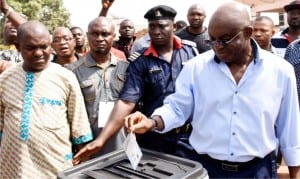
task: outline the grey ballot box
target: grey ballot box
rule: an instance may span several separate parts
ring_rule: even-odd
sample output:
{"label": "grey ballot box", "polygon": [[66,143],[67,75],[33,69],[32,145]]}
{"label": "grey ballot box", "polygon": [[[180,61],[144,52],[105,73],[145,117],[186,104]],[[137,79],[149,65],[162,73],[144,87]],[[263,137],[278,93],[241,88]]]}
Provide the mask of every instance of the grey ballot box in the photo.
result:
{"label": "grey ballot box", "polygon": [[187,178],[196,179],[204,179],[209,178],[207,172],[200,163],[190,160],[171,155],[161,153],[144,149],[142,149],[143,156],[138,165],[136,170],[132,169],[131,165],[126,155],[124,150],[115,151],[97,158],[88,161],[78,165],[66,170],[59,173],[57,177],[59,179],[102,179],[118,179],[122,178],[133,179],[189,179]]}

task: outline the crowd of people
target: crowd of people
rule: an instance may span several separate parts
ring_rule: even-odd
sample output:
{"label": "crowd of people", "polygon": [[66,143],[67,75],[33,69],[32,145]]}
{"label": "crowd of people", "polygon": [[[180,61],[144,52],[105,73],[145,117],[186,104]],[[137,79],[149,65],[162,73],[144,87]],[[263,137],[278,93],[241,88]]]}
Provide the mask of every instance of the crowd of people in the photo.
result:
{"label": "crowd of people", "polygon": [[122,20],[118,30],[107,14],[109,9],[115,2],[111,0],[102,0],[102,8],[98,16],[90,21],[86,32],[79,27],[57,27],[51,34],[45,25],[36,20],[26,20],[20,13],[13,10],[5,0],[0,0],[0,9],[5,16],[4,41],[7,48],[0,51],[0,178],[56,178],[58,173],[73,166],[122,148],[128,131],[136,133],[140,147],[189,159],[200,162],[207,171],[210,178],[277,178],[276,161],[283,156],[291,178],[300,178],[300,116],[299,112],[300,88],[300,0],[295,0],[283,7],[287,14],[288,28],[276,33],[274,23],[269,17],[259,16],[252,20],[247,5],[234,1],[228,1],[218,7],[210,19],[207,28],[203,23],[206,17],[206,10],[201,4],[192,4],[187,11],[187,21],[175,21],[177,13],[174,8],[164,5],[157,5],[146,11],[144,17],[148,22],[148,33],[138,39],[135,34],[134,22],[129,19]]}

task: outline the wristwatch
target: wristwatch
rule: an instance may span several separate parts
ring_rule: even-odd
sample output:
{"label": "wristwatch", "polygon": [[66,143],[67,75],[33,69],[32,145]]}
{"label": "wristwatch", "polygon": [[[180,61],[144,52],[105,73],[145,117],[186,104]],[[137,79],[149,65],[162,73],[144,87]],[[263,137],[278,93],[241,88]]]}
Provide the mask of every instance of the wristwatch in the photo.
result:
{"label": "wristwatch", "polygon": [[157,131],[158,129],[158,121],[156,117],[159,117],[157,116],[151,116],[150,118],[153,122],[153,124],[151,130],[152,131]]}

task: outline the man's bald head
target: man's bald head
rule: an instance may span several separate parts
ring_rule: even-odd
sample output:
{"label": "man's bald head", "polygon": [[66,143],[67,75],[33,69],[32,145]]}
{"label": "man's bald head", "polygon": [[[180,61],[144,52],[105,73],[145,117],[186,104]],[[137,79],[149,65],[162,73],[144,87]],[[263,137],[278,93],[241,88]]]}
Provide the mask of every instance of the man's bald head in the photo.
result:
{"label": "man's bald head", "polygon": [[37,72],[41,71],[46,68],[50,59],[51,55],[51,39],[49,31],[46,26],[42,23],[34,20],[35,21],[28,21],[20,25],[18,29],[18,32],[16,44],[17,49],[19,50],[22,56],[24,61],[23,65],[23,69],[26,71],[30,71]]}
{"label": "man's bald head", "polygon": [[100,26],[98,25],[102,26],[104,25],[109,27],[112,32],[116,31],[115,30],[115,26],[113,22],[111,21],[113,20],[107,19],[109,18],[102,16],[100,16],[96,18],[89,23],[88,28],[89,29],[90,29],[95,26]]}
{"label": "man's bald head", "polygon": [[111,19],[109,19],[103,16],[100,16],[91,21],[88,26],[88,41],[90,48],[90,54],[96,58],[100,56],[104,56],[108,57],[111,48],[115,37],[115,27]]}
{"label": "man's bald head", "polygon": [[192,13],[194,9],[196,9],[202,13],[202,14],[206,15],[206,12],[204,6],[200,4],[194,4],[190,6],[188,10],[188,14],[191,14]]}
{"label": "man's bald head", "polygon": [[30,36],[37,36],[41,34],[48,36],[50,40],[50,34],[48,28],[42,23],[36,20],[31,20],[33,21],[28,21],[20,25],[17,32],[17,41],[18,43],[22,43],[23,38],[29,35]]}
{"label": "man's bald head", "polygon": [[73,36],[71,30],[69,28],[65,27],[56,27],[53,32],[53,35],[63,32],[64,32],[64,35],[68,35],[72,37]]}
{"label": "man's bald head", "polygon": [[251,23],[250,12],[248,8],[243,4],[238,2],[232,1],[228,2],[227,2],[222,5],[215,11],[210,20],[209,27],[209,28],[213,28],[217,25],[222,27],[225,24],[229,25],[234,28],[242,28],[250,25]]}

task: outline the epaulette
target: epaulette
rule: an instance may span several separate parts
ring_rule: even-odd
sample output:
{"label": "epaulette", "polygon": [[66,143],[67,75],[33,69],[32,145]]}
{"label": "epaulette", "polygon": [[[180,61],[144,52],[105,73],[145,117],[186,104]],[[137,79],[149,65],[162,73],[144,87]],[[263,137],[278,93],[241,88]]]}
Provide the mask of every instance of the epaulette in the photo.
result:
{"label": "epaulette", "polygon": [[192,41],[184,39],[183,39],[180,41],[184,44],[194,47],[196,47],[196,43]]}
{"label": "epaulette", "polygon": [[133,53],[129,56],[127,60],[130,62],[132,62],[136,60],[141,54],[142,53],[136,52]]}

